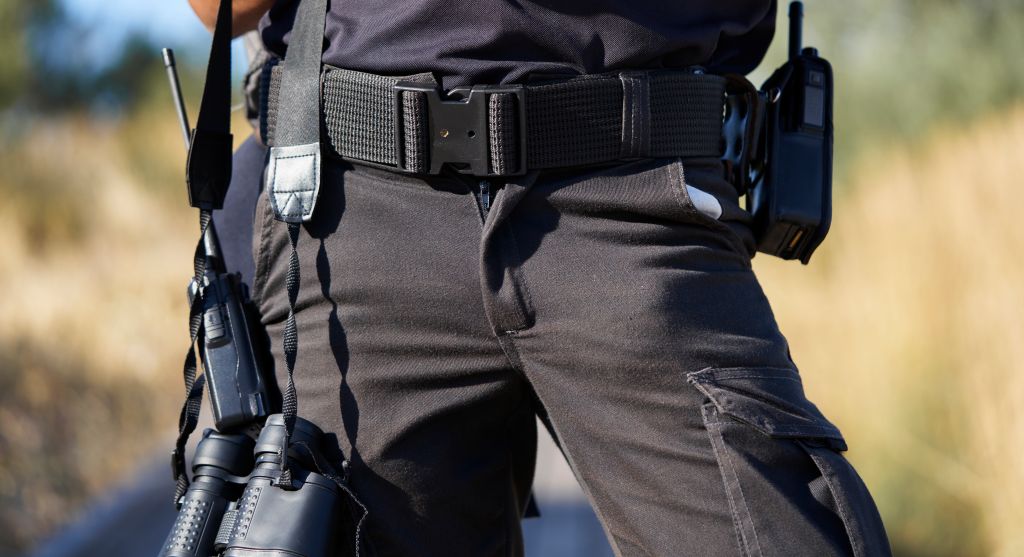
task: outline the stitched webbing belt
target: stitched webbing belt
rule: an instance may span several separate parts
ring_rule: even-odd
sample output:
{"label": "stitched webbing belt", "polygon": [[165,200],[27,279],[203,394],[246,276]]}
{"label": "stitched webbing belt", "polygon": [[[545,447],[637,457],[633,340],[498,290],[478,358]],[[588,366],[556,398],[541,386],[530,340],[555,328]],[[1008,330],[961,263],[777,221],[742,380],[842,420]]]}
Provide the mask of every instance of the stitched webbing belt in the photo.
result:
{"label": "stitched webbing belt", "polygon": [[[592,75],[554,82],[517,86],[490,86],[456,89],[442,98],[429,76],[387,77],[324,66],[322,77],[322,112],[327,139],[322,143],[340,157],[417,173],[437,173],[445,162],[461,166],[477,175],[514,175],[537,169],[578,166],[631,158],[660,157],[720,157],[725,78],[689,71],[655,71]],[[261,134],[273,147],[276,134],[281,65],[271,63],[265,68],[262,87]]]}

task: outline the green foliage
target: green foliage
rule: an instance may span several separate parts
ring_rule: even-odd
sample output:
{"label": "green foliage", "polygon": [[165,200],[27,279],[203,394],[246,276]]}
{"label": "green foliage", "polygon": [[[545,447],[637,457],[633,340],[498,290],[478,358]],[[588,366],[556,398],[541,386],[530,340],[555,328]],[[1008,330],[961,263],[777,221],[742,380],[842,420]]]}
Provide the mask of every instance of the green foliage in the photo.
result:
{"label": "green foliage", "polygon": [[[1019,60],[1024,48],[1024,0],[975,0],[967,3],[951,0],[850,0],[843,2],[805,1],[804,45],[817,47],[834,66],[837,94],[835,106],[837,162],[841,171],[865,151],[882,150],[902,141],[918,139],[936,124],[964,122],[988,112],[1007,107],[1024,96],[1024,64]],[[756,84],[785,59],[787,34],[786,1],[779,8],[778,33],[767,58],[755,74]]]}
{"label": "green foliage", "polygon": [[[16,107],[20,112],[43,113],[65,113],[87,109],[116,114],[126,109],[131,109],[153,97],[160,85],[159,93],[166,96],[166,84],[158,46],[141,34],[130,35],[116,48],[104,53],[101,58],[89,58],[89,49],[80,48],[100,31],[73,20],[57,0],[0,0],[0,52],[5,53],[0,59],[0,108]],[[198,69],[186,66],[180,69],[190,78],[198,73]],[[189,84],[196,79],[183,79]]]}
{"label": "green foliage", "polygon": [[57,10],[52,0],[34,0],[30,2],[15,0],[0,0],[0,51],[5,54],[0,59],[0,107],[7,107],[20,97],[24,89],[26,78],[31,72],[31,63],[29,53],[28,37],[32,28],[41,20],[54,17]]}

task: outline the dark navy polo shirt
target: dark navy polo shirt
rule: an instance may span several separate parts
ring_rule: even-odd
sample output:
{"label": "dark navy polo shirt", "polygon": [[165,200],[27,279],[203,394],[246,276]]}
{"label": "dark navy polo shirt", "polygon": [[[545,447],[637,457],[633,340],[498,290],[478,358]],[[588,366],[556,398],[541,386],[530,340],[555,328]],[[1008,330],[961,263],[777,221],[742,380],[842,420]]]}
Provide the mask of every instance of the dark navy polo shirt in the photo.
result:
{"label": "dark navy polo shirt", "polygon": [[[776,0],[332,0],[326,20],[326,46],[323,62],[338,67],[388,75],[405,75],[429,71],[442,78],[444,87],[521,81],[529,74],[585,74],[627,69],[681,68],[700,64],[715,73],[748,73],[761,61],[774,33]],[[279,0],[259,24],[262,37],[270,51],[283,56],[298,0]]]}

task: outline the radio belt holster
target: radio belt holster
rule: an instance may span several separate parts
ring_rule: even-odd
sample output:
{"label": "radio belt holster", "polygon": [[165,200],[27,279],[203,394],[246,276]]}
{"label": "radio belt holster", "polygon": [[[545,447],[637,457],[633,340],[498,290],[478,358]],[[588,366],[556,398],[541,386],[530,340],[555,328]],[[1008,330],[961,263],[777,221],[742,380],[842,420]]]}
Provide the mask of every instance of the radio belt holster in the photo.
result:
{"label": "radio belt holster", "polygon": [[[439,174],[444,164],[477,176],[513,176],[540,169],[584,166],[627,159],[667,157],[720,157],[726,78],[703,73],[700,69],[684,71],[657,70],[591,75],[523,85],[482,85],[456,88],[445,95],[427,74],[405,77],[389,77],[325,66],[319,76],[322,103],[323,147],[329,154],[348,160],[407,173]],[[293,129],[295,101],[288,80],[292,58],[290,49],[287,63],[270,62],[263,73],[260,134],[273,149],[297,149]]]}

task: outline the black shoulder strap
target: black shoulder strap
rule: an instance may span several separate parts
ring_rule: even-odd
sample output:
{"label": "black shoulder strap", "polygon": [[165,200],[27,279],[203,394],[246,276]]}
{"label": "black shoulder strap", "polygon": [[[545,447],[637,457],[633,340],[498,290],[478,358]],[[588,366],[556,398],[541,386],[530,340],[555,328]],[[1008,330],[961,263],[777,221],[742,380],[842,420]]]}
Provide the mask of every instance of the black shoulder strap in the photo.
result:
{"label": "black shoulder strap", "polygon": [[291,223],[307,222],[312,215],[320,183],[321,161],[320,138],[321,90],[320,81],[327,0],[302,0],[299,4],[282,71],[277,129],[281,131],[275,138],[270,154],[267,170],[267,189],[272,207],[278,220]]}
{"label": "black shoulder strap", "polygon": [[221,0],[213,37],[205,84],[196,126],[192,133],[187,162],[187,178],[190,204],[202,210],[221,209],[230,182],[232,170],[232,136],[230,132],[231,92],[231,64],[232,12],[230,0]]}

